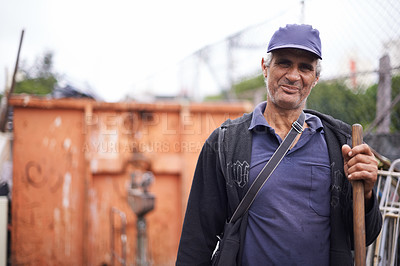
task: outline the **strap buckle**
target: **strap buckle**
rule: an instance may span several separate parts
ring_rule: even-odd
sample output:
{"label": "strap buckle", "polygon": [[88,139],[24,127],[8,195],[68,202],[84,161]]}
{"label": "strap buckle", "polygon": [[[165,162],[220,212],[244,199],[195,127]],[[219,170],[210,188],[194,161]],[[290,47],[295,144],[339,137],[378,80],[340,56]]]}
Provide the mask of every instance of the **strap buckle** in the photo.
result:
{"label": "strap buckle", "polygon": [[298,134],[301,134],[303,131],[303,126],[301,125],[296,121],[294,123],[293,121],[292,128],[298,132]]}

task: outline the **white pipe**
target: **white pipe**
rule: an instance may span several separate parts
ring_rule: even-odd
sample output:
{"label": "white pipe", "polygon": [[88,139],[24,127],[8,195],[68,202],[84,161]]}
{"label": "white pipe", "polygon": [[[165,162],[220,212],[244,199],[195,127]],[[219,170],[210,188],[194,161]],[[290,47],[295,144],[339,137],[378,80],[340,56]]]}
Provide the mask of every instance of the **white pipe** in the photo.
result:
{"label": "white pipe", "polygon": [[8,224],[8,200],[6,196],[0,196],[0,266],[6,266],[7,262],[7,234],[8,228],[7,230]]}

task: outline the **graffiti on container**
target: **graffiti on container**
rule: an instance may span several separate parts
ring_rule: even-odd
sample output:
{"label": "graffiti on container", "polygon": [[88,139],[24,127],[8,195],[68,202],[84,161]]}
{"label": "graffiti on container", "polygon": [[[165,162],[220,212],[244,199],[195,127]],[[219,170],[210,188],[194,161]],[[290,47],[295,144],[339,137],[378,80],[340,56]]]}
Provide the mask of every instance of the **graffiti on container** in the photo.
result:
{"label": "graffiti on container", "polygon": [[[40,164],[34,161],[30,161],[26,163],[25,168],[25,172],[27,183],[31,186],[35,188],[43,188],[46,184],[50,183],[47,175],[42,174],[42,168]],[[63,182],[63,177],[59,174],[58,177],[54,179],[54,184],[50,184],[50,190],[53,194],[54,193],[62,186]]]}
{"label": "graffiti on container", "polygon": [[36,188],[40,188],[44,186],[45,185],[47,181],[47,177],[43,175],[42,176],[42,171],[41,167],[38,163],[33,161],[29,161],[26,165],[25,167],[25,171],[28,183],[32,186]]}

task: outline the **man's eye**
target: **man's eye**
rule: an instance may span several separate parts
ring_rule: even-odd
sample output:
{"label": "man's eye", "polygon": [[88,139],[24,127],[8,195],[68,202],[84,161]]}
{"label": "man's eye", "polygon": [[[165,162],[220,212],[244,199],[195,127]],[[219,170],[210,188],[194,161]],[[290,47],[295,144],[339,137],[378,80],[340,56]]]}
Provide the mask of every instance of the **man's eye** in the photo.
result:
{"label": "man's eye", "polygon": [[278,63],[280,65],[278,66],[285,67],[289,67],[290,65],[290,63],[286,62],[282,62]]}
{"label": "man's eye", "polygon": [[303,71],[313,71],[313,67],[308,65],[303,65],[305,66],[301,66],[300,69]]}

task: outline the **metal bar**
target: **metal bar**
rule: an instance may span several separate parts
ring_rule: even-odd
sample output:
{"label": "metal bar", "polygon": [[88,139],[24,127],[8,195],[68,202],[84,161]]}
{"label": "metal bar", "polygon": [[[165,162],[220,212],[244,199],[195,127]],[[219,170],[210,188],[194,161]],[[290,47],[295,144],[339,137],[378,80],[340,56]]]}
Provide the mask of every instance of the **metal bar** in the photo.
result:
{"label": "metal bar", "polygon": [[[112,207],[110,212],[111,212],[110,218],[111,220],[111,241],[110,239],[111,247],[111,265],[114,265],[114,258],[116,258],[120,264],[125,266],[127,262],[126,259],[126,248],[127,240],[126,229],[127,221],[125,213],[119,210],[114,207]],[[121,251],[122,255],[120,256],[115,252],[114,247],[115,249],[114,238],[115,233],[114,226],[114,214],[118,214],[120,216],[121,220]]]}
{"label": "metal bar", "polygon": [[375,242],[375,254],[373,263],[371,264],[371,259],[367,265],[397,265],[398,257],[397,253],[400,221],[400,201],[399,203],[400,172],[394,172],[396,164],[400,164],[400,159],[396,159],[391,165],[388,171],[378,170],[379,178],[377,189],[377,193],[381,195],[379,207],[383,217],[383,225],[382,230]]}
{"label": "metal bar", "polygon": [[[190,105],[173,103],[166,103],[162,102],[152,103],[122,102],[115,103],[109,102],[102,102],[89,99],[49,99],[44,97],[25,95],[13,95],[9,100],[9,104],[16,107],[26,107],[44,109],[62,108],[83,110],[87,104],[91,105],[94,111],[101,110],[124,111],[144,111],[155,112],[160,111],[179,112],[183,109],[188,110],[191,112],[210,113],[226,113],[226,105],[222,104],[210,103],[206,104],[202,103],[191,103]],[[252,107],[247,103],[229,103],[229,113],[241,113],[250,111]]]}
{"label": "metal bar", "polygon": [[6,101],[5,105],[5,109],[2,114],[1,112],[0,123],[0,128],[1,132],[5,132],[6,128],[7,120],[9,109],[9,99],[14,90],[15,86],[16,75],[18,70],[19,60],[21,50],[24,34],[24,30],[22,30],[20,40],[17,56],[17,57],[13,74],[11,87],[9,92],[8,93],[6,92],[4,96],[5,96]]}
{"label": "metal bar", "polygon": [[396,177],[400,177],[400,172],[386,171],[382,170],[378,170],[378,175],[391,176]]}

